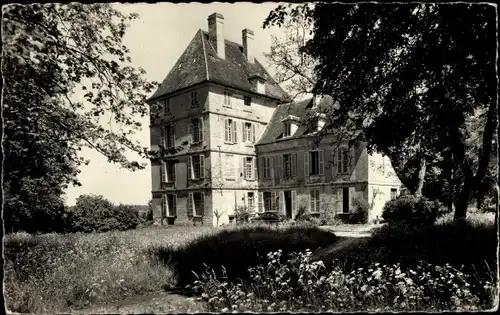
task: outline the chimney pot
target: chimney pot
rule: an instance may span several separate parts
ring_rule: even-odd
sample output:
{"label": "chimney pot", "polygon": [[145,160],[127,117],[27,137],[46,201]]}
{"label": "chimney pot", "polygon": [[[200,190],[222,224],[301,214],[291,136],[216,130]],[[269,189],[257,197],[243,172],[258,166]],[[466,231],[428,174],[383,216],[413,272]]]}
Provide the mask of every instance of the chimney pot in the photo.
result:
{"label": "chimney pot", "polygon": [[253,31],[249,29],[245,29],[243,30],[242,31],[242,35],[243,51],[249,63],[254,63],[255,58],[254,53],[254,47],[253,43],[254,35]]}
{"label": "chimney pot", "polygon": [[208,18],[208,22],[209,38],[215,45],[216,52],[218,57],[225,60],[225,42],[223,26],[224,24],[224,18],[222,14],[218,13],[212,13]]}

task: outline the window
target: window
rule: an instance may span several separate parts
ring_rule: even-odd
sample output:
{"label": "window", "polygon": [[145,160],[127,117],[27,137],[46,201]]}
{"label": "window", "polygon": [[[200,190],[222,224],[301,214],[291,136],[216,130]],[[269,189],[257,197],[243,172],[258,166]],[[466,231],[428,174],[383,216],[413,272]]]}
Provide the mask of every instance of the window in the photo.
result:
{"label": "window", "polygon": [[191,98],[190,96],[191,101],[190,106],[191,104],[191,107],[197,106],[198,104],[198,92],[196,91],[192,91],[191,94]]}
{"label": "window", "polygon": [[202,192],[199,192],[195,193],[189,193],[188,196],[187,206],[188,208],[188,214],[190,214],[193,216],[200,217],[204,215],[204,193]]}
{"label": "window", "polygon": [[253,157],[245,157],[244,160],[244,178],[248,180],[254,179],[253,178],[253,171],[254,165]]}
{"label": "window", "polygon": [[189,157],[188,170],[188,175],[190,179],[199,179],[204,178],[204,155],[195,155]]}
{"label": "window", "polygon": [[165,194],[163,197],[163,203],[162,212],[166,214],[167,217],[175,217],[177,216],[176,207],[176,195],[174,194]]}
{"label": "window", "polygon": [[276,211],[276,192],[263,192],[263,202],[264,210],[267,211]]}
{"label": "window", "polygon": [[231,107],[231,103],[232,93],[231,93],[227,91],[225,92],[224,93],[224,106],[229,107]]}
{"label": "window", "polygon": [[285,123],[284,124],[285,129],[284,131],[284,135],[282,136],[286,137],[290,137],[291,135],[291,123],[287,123],[289,122]]}
{"label": "window", "polygon": [[244,105],[250,106],[251,104],[251,97],[247,96],[244,96]]}
{"label": "window", "polygon": [[272,169],[271,162],[271,158],[269,157],[262,157],[262,175],[263,179],[270,179],[271,177],[271,167]]}
{"label": "window", "polygon": [[169,114],[170,112],[170,104],[169,99],[165,99],[167,100],[164,100],[163,105],[163,113],[165,114]]}
{"label": "window", "polygon": [[283,157],[284,175],[285,178],[290,178],[293,176],[292,173],[292,154],[284,154]]}
{"label": "window", "polygon": [[236,121],[235,121],[231,119],[225,119],[225,141],[229,143],[237,143],[237,138]]}
{"label": "window", "polygon": [[349,153],[349,149],[346,147],[342,147],[337,150],[337,155],[338,153],[337,160],[337,172],[341,174],[345,174],[349,172],[350,160]]}
{"label": "window", "polygon": [[254,211],[255,203],[255,196],[254,192],[247,192],[247,206],[249,211]]}
{"label": "window", "polygon": [[310,193],[310,206],[309,211],[312,213],[319,213],[320,211],[320,190],[311,190]]}
{"label": "window", "polygon": [[391,188],[390,195],[391,200],[393,200],[397,198],[397,192],[398,194],[397,188]]}
{"label": "window", "polygon": [[163,146],[167,149],[171,148],[175,146],[175,132],[174,125],[166,125],[168,126],[164,126],[161,130],[161,142]]}
{"label": "window", "polygon": [[320,150],[318,151],[314,151],[306,152],[304,156],[304,162],[305,164],[304,169],[306,173],[306,177],[307,176],[323,175],[324,165],[324,157],[323,152],[324,151]]}
{"label": "window", "polygon": [[246,142],[255,142],[255,124],[245,122],[244,124],[243,122],[243,141]]}
{"label": "window", "polygon": [[162,181],[165,182],[175,182],[175,163],[171,161],[166,161],[168,162],[164,162],[164,163],[160,169]]}
{"label": "window", "polygon": [[203,119],[201,118],[196,118],[198,119],[193,119],[191,122],[191,132],[193,143],[198,143],[203,141]]}

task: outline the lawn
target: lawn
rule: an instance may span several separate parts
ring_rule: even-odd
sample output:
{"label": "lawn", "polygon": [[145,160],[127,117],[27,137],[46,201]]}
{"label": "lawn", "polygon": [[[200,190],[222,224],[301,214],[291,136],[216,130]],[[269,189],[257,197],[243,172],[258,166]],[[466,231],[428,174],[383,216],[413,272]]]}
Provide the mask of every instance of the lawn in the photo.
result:
{"label": "lawn", "polygon": [[175,285],[175,277],[167,266],[153,262],[148,255],[148,247],[169,244],[176,247],[184,244],[196,236],[211,232],[212,228],[202,227],[169,227],[151,227],[121,232],[111,232],[96,234],[88,234],[78,233],[61,235],[57,234],[35,235],[20,233],[9,235],[4,238],[5,276],[5,297],[7,309],[16,312],[44,313],[63,312],[102,303],[116,301],[132,296],[163,292],[163,286],[171,287]]}

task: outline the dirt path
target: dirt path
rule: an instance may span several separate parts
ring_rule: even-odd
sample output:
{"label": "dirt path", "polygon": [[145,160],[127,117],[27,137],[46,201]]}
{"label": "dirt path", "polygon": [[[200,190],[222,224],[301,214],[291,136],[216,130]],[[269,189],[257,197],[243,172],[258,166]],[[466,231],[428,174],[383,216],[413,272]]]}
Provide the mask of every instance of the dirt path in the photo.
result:
{"label": "dirt path", "polygon": [[205,306],[203,302],[198,301],[193,297],[187,297],[182,295],[165,292],[141,296],[135,296],[116,302],[100,305],[95,305],[89,308],[83,309],[75,309],[70,313],[87,314],[108,314],[112,313],[133,314],[144,314],[167,313],[183,313],[206,312]]}

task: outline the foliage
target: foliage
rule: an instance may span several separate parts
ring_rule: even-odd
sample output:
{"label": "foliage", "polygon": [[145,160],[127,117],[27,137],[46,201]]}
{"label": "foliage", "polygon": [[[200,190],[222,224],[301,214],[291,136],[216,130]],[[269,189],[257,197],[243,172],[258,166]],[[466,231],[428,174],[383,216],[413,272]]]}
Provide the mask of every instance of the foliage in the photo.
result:
{"label": "foliage", "polygon": [[140,224],[144,225],[151,224],[153,221],[153,217],[154,207],[153,200],[150,200],[148,203],[146,211],[143,211],[139,210],[139,218]]}
{"label": "foliage", "polygon": [[385,265],[371,262],[367,268],[359,268],[351,272],[346,272],[337,262],[328,269],[322,261],[312,261],[312,252],[292,253],[287,261],[283,261],[282,250],[268,253],[268,263],[249,268],[248,280],[235,284],[229,283],[226,279],[218,277],[213,269],[208,268],[194,283],[193,287],[208,304],[211,310],[217,312],[242,312],[246,311],[269,312],[305,312],[310,311],[323,312],[386,311],[455,311],[487,309],[493,306],[496,289],[494,279],[490,279],[478,287],[471,287],[470,283],[472,276],[447,264],[439,266],[421,262],[414,268],[403,269],[399,264]]}
{"label": "foliage", "polygon": [[416,197],[411,195],[409,196],[402,196],[387,202],[384,206],[382,214],[382,218],[389,224],[398,224],[403,223],[412,225],[433,224],[437,218],[441,207],[440,203],[437,201],[431,201],[424,197]]}
{"label": "foliage", "polygon": [[102,196],[98,195],[82,195],[77,198],[75,207],[71,213],[70,218],[72,229],[73,231],[90,232],[103,232],[115,230],[124,230],[136,228],[139,224],[138,210],[133,206],[122,205],[116,206]]}
{"label": "foliage", "polygon": [[235,280],[245,276],[247,268],[258,265],[269,251],[281,249],[285,252],[300,251],[307,249],[315,249],[329,246],[338,240],[333,233],[310,226],[274,226],[264,225],[260,226],[252,225],[244,225],[231,228],[218,230],[213,233],[201,236],[182,247],[176,247],[167,246],[154,249],[155,255],[162,261],[172,266],[178,278],[178,286],[183,287],[192,283],[195,279],[193,271],[199,274],[203,273],[206,265],[219,270],[221,266],[225,267],[231,280]]}
{"label": "foliage", "polygon": [[241,224],[249,222],[250,218],[251,218],[251,214],[247,206],[239,206],[235,208],[235,219],[237,224]]}
{"label": "foliage", "polygon": [[444,222],[438,225],[418,227],[405,225],[385,225],[374,231],[370,238],[361,238],[355,243],[349,246],[341,247],[333,247],[317,252],[314,256],[314,260],[323,260],[326,264],[335,259],[343,262],[343,268],[350,271],[360,267],[366,267],[369,263],[374,261],[388,265],[399,263],[405,268],[415,268],[419,261],[437,265],[443,265],[448,263],[455,268],[459,268],[463,265],[469,266],[468,273],[482,275],[497,265],[497,241],[496,232],[493,222],[469,222],[453,221],[451,222]]}
{"label": "foliage", "polygon": [[487,4],[460,4],[456,5],[413,3],[402,6],[369,3],[357,4],[318,3],[312,8],[307,4],[296,7],[281,5],[269,14],[263,26],[284,25],[300,16],[312,24],[312,38],[305,43],[301,51],[315,61],[314,76],[317,80],[312,93],[331,97],[333,105],[326,114],[328,121],[319,136],[333,129],[353,143],[367,141],[368,151],[378,151],[389,157],[402,183],[414,193],[420,196],[428,169],[443,160],[449,160],[459,171],[460,190],[456,199],[456,219],[465,218],[469,200],[486,174],[493,149],[496,120],[496,36],[495,8]]}
{"label": "foliage", "polygon": [[367,223],[368,219],[368,215],[370,208],[370,206],[367,201],[363,198],[355,198],[353,201],[353,210],[350,214],[348,223],[355,224],[363,224]]}
{"label": "foliage", "polygon": [[[45,232],[45,224],[35,221],[42,218],[51,227],[50,221],[62,219],[58,209],[64,189],[70,184],[79,185],[77,177],[81,165],[90,162],[78,156],[82,148],[91,148],[103,154],[110,161],[132,170],[143,169],[146,165],[127,159],[126,152],[135,152],[145,157],[145,148],[129,139],[141,128],[140,118],[150,113],[144,98],[156,85],[144,79],[145,70],[132,66],[128,48],[123,45],[123,38],[129,23],[137,18],[136,14],[124,15],[108,4],[99,3],[88,5],[78,3],[64,4],[53,3],[29,5],[10,4],[3,9],[2,58],[2,70],[4,77],[2,106],[3,110],[5,163],[3,168],[4,176],[5,206],[9,223],[13,230],[32,230],[37,226]],[[106,123],[110,128],[102,127]]]}

